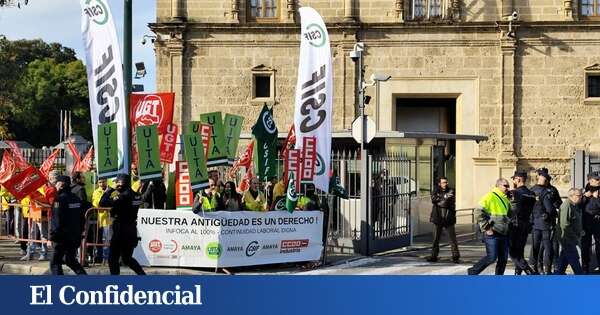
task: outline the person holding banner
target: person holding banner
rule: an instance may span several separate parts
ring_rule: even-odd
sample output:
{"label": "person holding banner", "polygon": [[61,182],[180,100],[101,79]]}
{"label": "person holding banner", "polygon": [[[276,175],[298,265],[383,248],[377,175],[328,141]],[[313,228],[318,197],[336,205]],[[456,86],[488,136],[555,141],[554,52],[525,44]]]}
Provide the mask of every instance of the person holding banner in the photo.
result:
{"label": "person holding banner", "polygon": [[225,187],[223,193],[223,206],[224,206],[223,210],[228,211],[240,211],[242,208],[242,203],[241,196],[236,190],[236,186],[233,181],[229,181],[225,183]]}
{"label": "person holding banner", "polygon": [[250,186],[248,190],[244,193],[242,198],[243,208],[246,211],[268,211],[266,198],[264,194],[258,190],[259,186],[259,181],[257,177],[253,177],[250,181]]}
{"label": "person holding banner", "polygon": [[320,205],[318,197],[315,192],[315,185],[311,183],[306,184],[305,194],[299,197],[297,205],[297,208],[301,210],[308,210],[306,211],[315,210],[320,210]]}
{"label": "person holding banner", "polygon": [[220,210],[224,209],[223,201],[221,195],[218,190],[217,182],[213,178],[209,178],[208,183],[208,188],[203,190],[202,193],[198,193],[195,198],[192,209],[194,213],[205,212],[211,212]]}
{"label": "person holding banner", "polygon": [[85,218],[81,200],[71,192],[70,186],[71,186],[70,178],[66,176],[58,176],[56,185],[57,196],[55,200],[51,218],[50,235],[50,239],[53,243],[54,251],[50,263],[50,268],[52,275],[64,275],[62,267],[63,261],[78,275],[83,275],[87,274],[76,258],[76,254],[81,242]]}
{"label": "person holding banner", "polygon": [[111,275],[120,275],[120,267],[119,260],[122,259],[123,263],[131,268],[137,275],[146,275],[140,264],[132,257],[133,252],[139,241],[137,234],[137,219],[139,207],[142,203],[140,195],[131,189],[131,180],[129,174],[120,174],[116,176],[115,185],[115,189],[109,188],[102,197],[100,202],[100,206],[105,207],[112,207],[110,212],[113,219],[113,235],[110,242],[109,253],[109,267]]}
{"label": "person holding banner", "polygon": [[[110,225],[110,213],[106,210],[99,210],[97,218],[98,226],[98,235],[102,237],[99,239],[103,242],[109,239]],[[100,201],[102,197],[108,188],[107,179],[98,179],[97,183],[98,187],[93,191],[92,198],[92,206],[96,208],[100,207]],[[97,247],[96,250],[95,261],[93,262],[100,263],[104,261],[104,260],[108,258],[108,247]]]}

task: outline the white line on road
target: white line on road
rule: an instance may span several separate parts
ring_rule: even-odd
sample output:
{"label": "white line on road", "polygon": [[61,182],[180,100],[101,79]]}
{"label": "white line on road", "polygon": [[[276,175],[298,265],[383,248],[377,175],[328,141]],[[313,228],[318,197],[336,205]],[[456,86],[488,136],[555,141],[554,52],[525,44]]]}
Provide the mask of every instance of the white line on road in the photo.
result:
{"label": "white line on road", "polygon": [[347,269],[354,268],[366,265],[375,263],[381,261],[381,259],[372,258],[370,257],[359,259],[342,264],[330,267],[323,268],[321,269],[302,272],[296,273],[298,275],[315,275],[330,274],[334,274],[340,271]]}

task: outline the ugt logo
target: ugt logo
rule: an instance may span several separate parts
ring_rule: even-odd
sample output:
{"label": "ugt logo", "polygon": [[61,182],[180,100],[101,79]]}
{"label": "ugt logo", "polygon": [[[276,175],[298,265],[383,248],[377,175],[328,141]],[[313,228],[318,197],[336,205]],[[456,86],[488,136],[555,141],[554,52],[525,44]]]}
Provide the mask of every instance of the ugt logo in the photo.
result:
{"label": "ugt logo", "polygon": [[322,47],[325,44],[327,40],[327,36],[325,32],[319,24],[313,23],[309,25],[308,25],[305,32],[303,34],[304,38],[308,41],[311,46],[318,48]]}
{"label": "ugt logo", "polygon": [[136,108],[135,117],[136,125],[140,126],[144,126],[156,124],[160,124],[163,114],[163,103],[161,98],[156,95],[147,95],[141,101],[136,104]]}
{"label": "ugt logo", "polygon": [[101,0],[85,0],[85,4],[86,6],[83,10],[85,14],[97,24],[102,25],[106,24],[109,18],[108,10],[106,4]]}

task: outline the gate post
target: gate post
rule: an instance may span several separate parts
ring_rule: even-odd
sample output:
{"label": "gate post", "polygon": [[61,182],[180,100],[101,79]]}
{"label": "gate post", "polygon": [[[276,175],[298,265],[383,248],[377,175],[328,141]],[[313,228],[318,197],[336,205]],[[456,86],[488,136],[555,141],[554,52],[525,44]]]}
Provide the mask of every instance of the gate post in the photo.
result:
{"label": "gate post", "polygon": [[370,240],[372,236],[370,213],[369,209],[371,204],[370,195],[370,180],[369,159],[368,150],[363,146],[361,153],[361,166],[360,189],[360,230],[360,254],[366,256],[370,256]]}

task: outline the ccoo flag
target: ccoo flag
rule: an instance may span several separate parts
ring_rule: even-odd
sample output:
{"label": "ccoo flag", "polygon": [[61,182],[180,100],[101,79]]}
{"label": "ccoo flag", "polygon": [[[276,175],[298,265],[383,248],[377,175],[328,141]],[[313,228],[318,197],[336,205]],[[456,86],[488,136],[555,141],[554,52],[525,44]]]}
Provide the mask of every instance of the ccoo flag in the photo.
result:
{"label": "ccoo flag", "polygon": [[[299,8],[301,19],[301,39],[298,74],[295,103],[295,129],[297,138],[314,137],[318,140],[316,148],[316,166],[314,176],[314,185],[323,191],[328,191],[329,183],[329,173],[331,153],[331,129],[333,90],[332,58],[329,39],[326,27],[319,13],[310,7]],[[303,141],[296,141],[295,148],[302,149]]]}
{"label": "ccoo flag", "polygon": [[98,145],[98,125],[116,122],[117,137],[118,164],[114,170],[107,174],[100,174],[103,178],[122,173],[129,173],[129,144],[127,123],[128,117],[124,92],[122,64],[119,44],[112,13],[106,0],[80,0],[82,12],[81,27],[86,55],[86,66],[87,70],[91,120],[94,144],[98,157],[98,152],[105,149]]}

